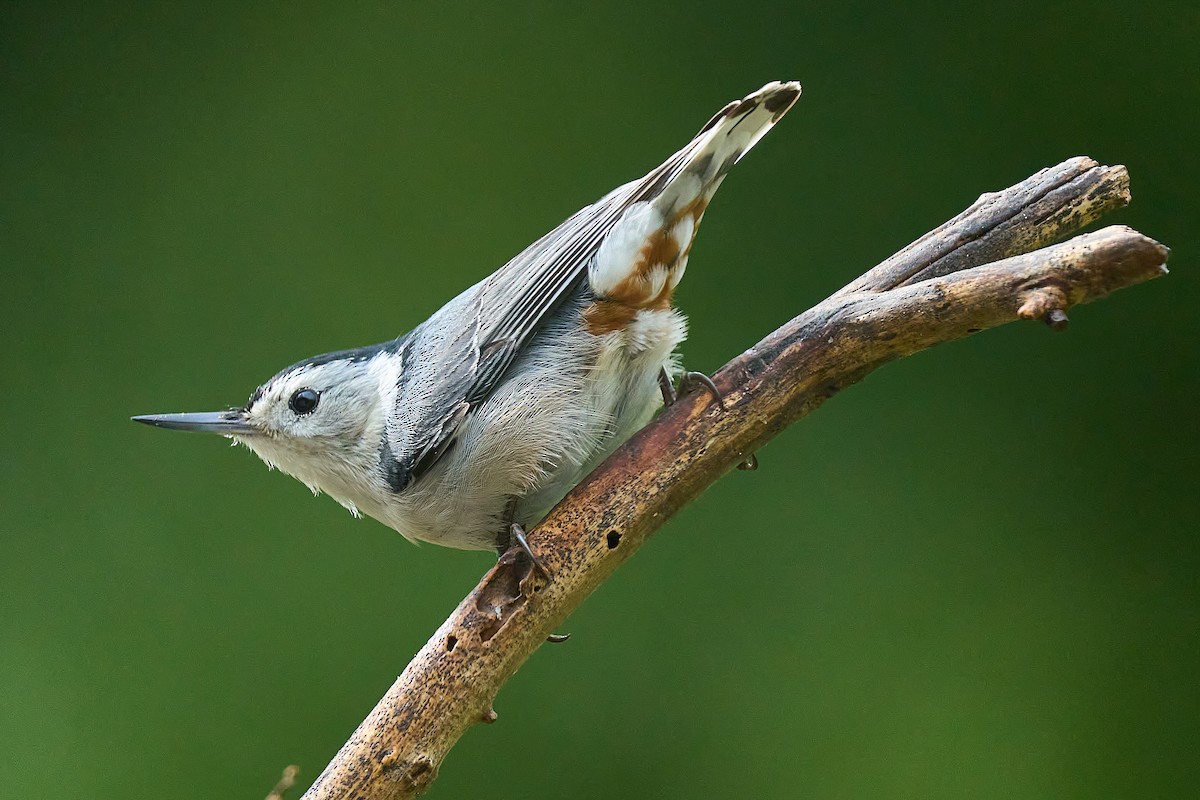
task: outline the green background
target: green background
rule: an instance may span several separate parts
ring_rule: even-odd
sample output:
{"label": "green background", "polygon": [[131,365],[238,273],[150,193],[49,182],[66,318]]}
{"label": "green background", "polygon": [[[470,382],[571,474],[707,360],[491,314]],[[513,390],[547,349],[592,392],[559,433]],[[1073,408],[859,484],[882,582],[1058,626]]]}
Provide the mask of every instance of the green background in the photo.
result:
{"label": "green background", "polygon": [[694,328],[683,352],[690,368],[710,370],[976,198],[1075,154],[1130,166],[1135,202],[1106,221],[1130,224],[1173,247],[1172,276],[1073,311],[1069,334],[1015,324],[887,366],[766,447],[758,473],[733,473],[680,514],[568,622],[571,643],[539,651],[498,696],[499,724],[470,730],[445,764],[433,797],[1127,798],[1191,796],[1200,781],[1200,522],[1197,518],[1197,124],[1200,120],[1200,14],[1195,3],[895,6],[872,3],[717,4],[694,1],[667,5],[227,5],[4,3],[0,10],[0,318],[3,326],[0,487],[0,768],[6,797],[260,798],[291,761],[309,782],[488,564],[489,555],[413,546],[374,521],[360,521],[218,440],[135,427],[128,415],[236,405],[279,367],[313,353],[387,339],[410,327],[583,204],[658,164],[722,105],[777,77],[801,79],[806,91],[793,112],[728,179],[707,218],[678,299]]}

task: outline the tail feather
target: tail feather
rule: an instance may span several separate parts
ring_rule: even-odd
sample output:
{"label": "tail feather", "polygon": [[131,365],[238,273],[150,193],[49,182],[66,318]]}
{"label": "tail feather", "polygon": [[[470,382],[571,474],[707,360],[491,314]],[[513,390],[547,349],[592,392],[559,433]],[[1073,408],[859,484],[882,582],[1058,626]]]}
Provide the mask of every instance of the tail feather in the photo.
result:
{"label": "tail feather", "polygon": [[696,156],[697,166],[707,159],[706,169],[710,174],[722,176],[773,127],[792,106],[802,93],[798,82],[781,83],[776,80],[741,100],[730,103],[709,121],[693,141],[701,144]]}
{"label": "tail feather", "polygon": [[[655,195],[630,207],[607,235],[589,269],[589,283],[599,299],[598,314],[614,320],[640,309],[669,308],[672,291],[683,275],[696,230],[711,197],[729,171],[796,102],[802,90],[797,82],[772,82],[739,101],[731,102],[715,115],[681,151],[667,161],[675,167],[663,174]],[[616,305],[625,311],[619,314],[606,303]]]}

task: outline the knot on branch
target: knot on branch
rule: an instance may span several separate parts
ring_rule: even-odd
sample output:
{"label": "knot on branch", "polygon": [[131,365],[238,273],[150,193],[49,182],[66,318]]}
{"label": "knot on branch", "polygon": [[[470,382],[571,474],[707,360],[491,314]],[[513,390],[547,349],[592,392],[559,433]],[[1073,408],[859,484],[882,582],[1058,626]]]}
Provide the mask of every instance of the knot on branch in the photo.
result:
{"label": "knot on branch", "polygon": [[425,755],[418,755],[409,760],[400,760],[398,749],[389,749],[382,754],[379,761],[380,766],[392,781],[403,784],[406,791],[415,794],[421,794],[437,778],[437,768],[432,759]]}
{"label": "knot on branch", "polygon": [[1030,320],[1041,319],[1055,331],[1062,331],[1068,326],[1069,320],[1066,313],[1069,303],[1065,292],[1062,287],[1054,284],[1046,284],[1032,289],[1020,296],[1022,303],[1018,309],[1017,314],[1020,318]]}

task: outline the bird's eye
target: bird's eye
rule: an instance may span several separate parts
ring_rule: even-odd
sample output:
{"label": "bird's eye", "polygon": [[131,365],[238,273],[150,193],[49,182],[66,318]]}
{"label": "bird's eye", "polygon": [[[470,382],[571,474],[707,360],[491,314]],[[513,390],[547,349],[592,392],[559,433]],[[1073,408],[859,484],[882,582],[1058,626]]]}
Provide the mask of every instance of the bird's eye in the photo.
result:
{"label": "bird's eye", "polygon": [[318,403],[320,395],[317,391],[310,388],[302,388],[293,393],[289,401],[289,407],[296,415],[305,415],[312,412],[316,407]]}

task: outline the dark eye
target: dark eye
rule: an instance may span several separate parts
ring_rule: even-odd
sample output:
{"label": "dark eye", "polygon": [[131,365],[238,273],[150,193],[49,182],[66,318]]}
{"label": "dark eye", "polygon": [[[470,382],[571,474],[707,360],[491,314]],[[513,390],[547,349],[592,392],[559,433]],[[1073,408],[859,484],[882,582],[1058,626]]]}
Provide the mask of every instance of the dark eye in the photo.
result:
{"label": "dark eye", "polygon": [[312,412],[317,406],[320,396],[318,392],[310,388],[302,388],[293,393],[289,401],[289,407],[296,415],[305,415]]}

